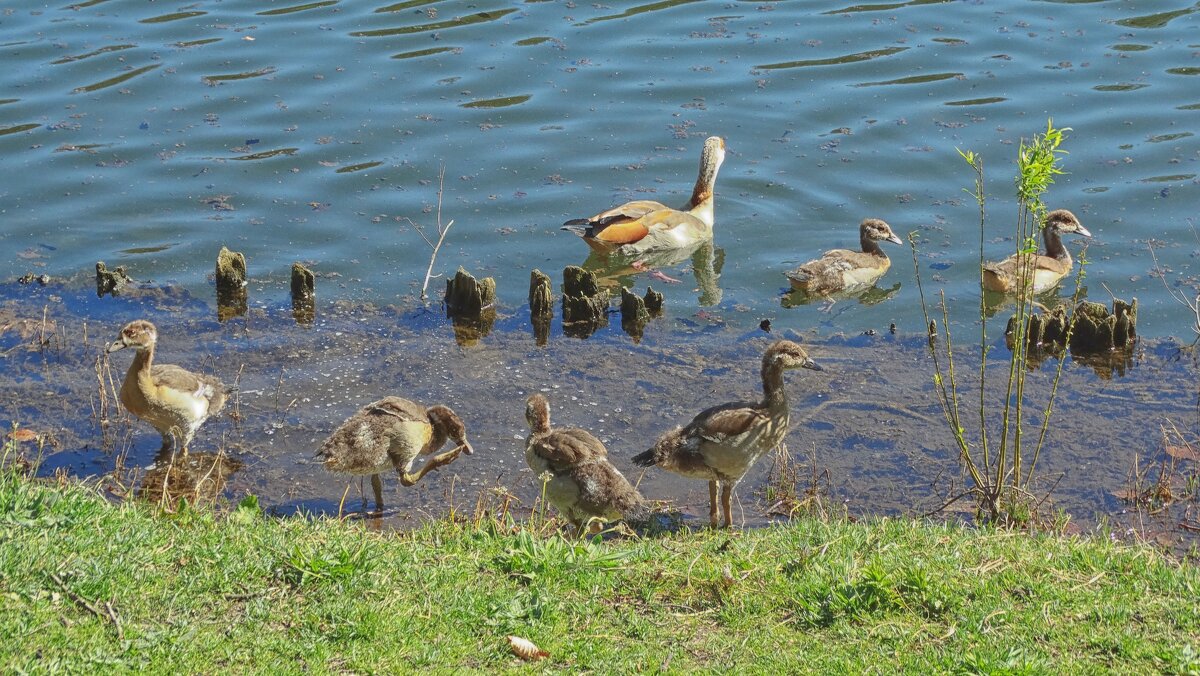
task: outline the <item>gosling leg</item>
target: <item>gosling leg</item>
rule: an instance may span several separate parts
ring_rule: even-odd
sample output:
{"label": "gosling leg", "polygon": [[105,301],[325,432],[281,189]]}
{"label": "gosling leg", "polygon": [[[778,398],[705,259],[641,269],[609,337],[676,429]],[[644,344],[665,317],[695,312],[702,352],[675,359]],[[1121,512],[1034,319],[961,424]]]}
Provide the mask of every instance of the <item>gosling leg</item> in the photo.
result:
{"label": "gosling leg", "polygon": [[718,480],[710,480],[709,484],[710,506],[710,521],[711,527],[716,528],[718,525]]}
{"label": "gosling leg", "polygon": [[371,483],[375,499],[376,511],[381,513],[383,510],[382,487],[381,475],[378,473],[371,475]]}
{"label": "gosling leg", "polygon": [[722,486],[722,493],[721,497],[722,507],[724,514],[724,528],[731,528],[732,524],[731,513],[731,500],[732,484],[728,482]]}
{"label": "gosling leg", "polygon": [[401,484],[407,487],[415,484],[419,481],[428,473],[433,470],[451,463],[463,452],[466,446],[459,446],[443,454],[433,456],[425,466],[415,473],[404,471],[400,473]]}

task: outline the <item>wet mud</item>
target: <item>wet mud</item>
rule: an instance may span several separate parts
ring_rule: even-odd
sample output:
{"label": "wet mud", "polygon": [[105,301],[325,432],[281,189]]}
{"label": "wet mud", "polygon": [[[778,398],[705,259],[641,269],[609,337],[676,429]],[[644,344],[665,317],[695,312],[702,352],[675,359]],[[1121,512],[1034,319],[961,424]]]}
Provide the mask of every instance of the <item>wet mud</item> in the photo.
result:
{"label": "wet mud", "polygon": [[[481,493],[500,487],[517,499],[511,510],[526,515],[538,497],[538,482],[523,460],[525,398],[535,391],[549,396],[554,424],[585,427],[607,444],[612,460],[649,498],[669,501],[695,526],[707,523],[707,485],[655,470],[637,471],[628,459],[710,404],[760,395],[759,362],[764,347],[780,336],[800,341],[826,371],[786,374],[793,424],[787,443],[802,476],[819,470],[828,486],[827,504],[844,505],[851,515],[920,515],[936,512],[939,518],[964,518],[961,504],[939,511],[946,499],[962,491],[964,481],[955,446],[933,393],[932,366],[922,334],[822,335],[736,329],[667,307],[634,341],[613,322],[582,339],[565,334],[558,316],[542,336],[530,324],[528,307],[499,307],[491,332],[463,346],[442,309],[334,303],[321,306],[311,322],[296,322],[286,289],[239,317],[220,317],[211,304],[171,289],[130,288],[117,297],[97,298],[85,288],[7,286],[0,300],[0,420],[18,423],[45,440],[40,473],[106,477],[158,502],[172,485],[234,502],[251,493],[275,514],[337,514],[344,494],[347,513],[361,509],[358,481],[328,473],[311,457],[328,434],[362,405],[388,395],[450,405],[463,417],[475,452],[406,489],[386,474],[384,527],[408,528],[428,517],[473,507]],[[1200,514],[1193,494],[1157,511],[1130,505],[1135,469],[1144,483],[1169,470],[1177,498],[1194,486],[1200,462],[1177,453],[1200,434],[1200,380],[1196,353],[1169,340],[1142,342],[1120,365],[1066,363],[1033,490],[1047,514],[1062,509],[1082,531],[1104,524],[1117,534],[1140,534],[1180,552],[1196,545]],[[159,327],[158,361],[213,374],[237,388],[224,412],[198,431],[187,466],[165,471],[158,433],[120,412],[114,393],[130,363],[126,355],[102,352],[124,322],[147,318]],[[765,484],[772,464],[767,457],[754,467],[735,493],[734,520],[752,526],[769,522]],[[996,431],[1008,366],[1001,325],[991,324],[997,338],[987,370],[990,431]],[[1034,439],[1057,362],[1050,357],[1029,375],[1025,434]],[[977,420],[978,347],[955,354],[966,420]],[[979,334],[976,327],[959,327],[955,338],[961,345]],[[36,455],[35,442],[21,441],[22,454]]]}

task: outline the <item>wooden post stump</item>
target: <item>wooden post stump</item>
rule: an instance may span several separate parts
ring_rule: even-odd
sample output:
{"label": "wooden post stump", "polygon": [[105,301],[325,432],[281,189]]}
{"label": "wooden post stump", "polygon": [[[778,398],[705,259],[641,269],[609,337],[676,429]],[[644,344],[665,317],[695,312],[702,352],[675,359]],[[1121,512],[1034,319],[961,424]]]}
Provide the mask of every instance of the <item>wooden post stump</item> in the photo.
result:
{"label": "wooden post stump", "polygon": [[216,264],[217,308],[218,321],[223,321],[246,314],[248,300],[247,285],[248,281],[246,259],[242,253],[234,252],[223,246],[219,252]]}
{"label": "wooden post stump", "polygon": [[531,273],[529,296],[530,317],[537,345],[542,346],[547,345],[553,313],[553,297],[550,277],[535,268]]}
{"label": "wooden post stump", "polygon": [[564,332],[575,337],[587,338],[601,326],[606,325],[610,295],[608,290],[600,288],[593,273],[576,266],[567,266],[563,272],[563,288],[562,307]]}
{"label": "wooden post stump", "polygon": [[495,319],[495,279],[490,277],[478,280],[460,266],[454,278],[447,279],[446,293],[444,300],[447,316],[451,318],[458,344],[465,346],[473,345],[489,334]]}
{"label": "wooden post stump", "polygon": [[291,295],[293,311],[293,316],[299,324],[311,324],[315,319],[315,274],[300,262],[293,262],[291,270]]}
{"label": "wooden post stump", "polygon": [[110,272],[103,261],[96,262],[96,279],[97,297],[102,297],[107,294],[115,296],[129,283],[133,281],[128,275],[124,266],[119,266]]}

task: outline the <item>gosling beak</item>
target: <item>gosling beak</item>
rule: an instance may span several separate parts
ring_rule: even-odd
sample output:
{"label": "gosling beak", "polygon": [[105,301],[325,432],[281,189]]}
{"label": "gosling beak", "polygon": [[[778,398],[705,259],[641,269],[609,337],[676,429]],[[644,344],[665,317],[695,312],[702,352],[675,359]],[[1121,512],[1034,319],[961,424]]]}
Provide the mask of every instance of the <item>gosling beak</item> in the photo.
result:
{"label": "gosling beak", "polygon": [[1087,237],[1092,237],[1091,233],[1084,226],[1080,225],[1076,228],[1075,234]]}
{"label": "gosling beak", "polygon": [[460,445],[463,449],[464,452],[468,455],[472,455],[474,451],[470,443],[465,439],[460,439]]}
{"label": "gosling beak", "polygon": [[804,368],[820,372],[825,370],[812,359],[808,359],[802,364],[802,368]]}
{"label": "gosling beak", "polygon": [[110,344],[106,349],[106,353],[111,353],[122,349],[128,346],[121,340],[117,340]]}
{"label": "gosling beak", "polygon": [[887,238],[887,241],[898,245],[902,245],[903,241],[894,233]]}

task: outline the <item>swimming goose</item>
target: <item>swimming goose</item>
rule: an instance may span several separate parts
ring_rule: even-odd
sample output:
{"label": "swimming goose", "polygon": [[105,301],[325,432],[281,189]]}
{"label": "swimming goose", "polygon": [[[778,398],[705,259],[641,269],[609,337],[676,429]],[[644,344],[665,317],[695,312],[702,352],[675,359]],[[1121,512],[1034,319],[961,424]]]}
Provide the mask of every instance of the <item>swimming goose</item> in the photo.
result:
{"label": "swimming goose", "polygon": [[997,263],[990,263],[983,266],[983,286],[986,290],[1003,293],[1017,293],[1018,277],[1024,269],[1032,272],[1032,292],[1039,293],[1054,287],[1071,271],[1073,264],[1072,257],[1062,243],[1061,234],[1076,234],[1091,238],[1091,233],[1083,226],[1071,211],[1060,209],[1047,213],[1042,231],[1046,254],[1015,254]]}
{"label": "swimming goose", "polygon": [[162,451],[171,450],[173,439],[178,439],[183,454],[188,453],[188,447],[196,432],[206,419],[220,411],[226,402],[226,388],[217,378],[188,371],[178,366],[153,363],[157,339],[157,328],[147,320],[136,320],[123,327],[117,340],[108,346],[107,352],[111,353],[126,348],[133,348],[136,353],[120,389],[119,398],[123,406],[136,417],[152,425],[162,436]]}
{"label": "swimming goose", "polygon": [[783,372],[789,369],[802,368],[822,370],[798,344],[784,339],[772,344],[763,355],[761,372],[764,394],[762,402],[736,402],[719,405],[701,412],[689,423],[662,436],[652,448],[632,458],[635,464],[645,467],[656,466],[692,478],[707,479],[709,483],[710,503],[710,521],[715,528],[718,524],[717,496],[719,487],[725,528],[731,526],[731,492],[757,459],[782,443],[788,432],[789,408],[783,385]]}
{"label": "swimming goose", "polygon": [[[429,472],[452,462],[463,452],[470,454],[474,452],[466,438],[465,425],[449,407],[439,405],[428,408],[403,398],[390,396],[366,406],[342,423],[323,444],[316,454],[328,471],[358,475],[370,475],[377,511],[383,510],[381,473],[393,468],[399,473],[402,486],[412,486]],[[412,472],[412,467],[418,455],[429,455],[440,449],[449,439],[459,444],[450,451],[435,456],[417,472]]]}
{"label": "swimming goose", "polygon": [[702,152],[699,175],[689,202],[677,211],[653,200],[635,200],[612,208],[588,218],[573,219],[565,222],[563,228],[581,236],[593,249],[633,254],[692,246],[711,239],[714,220],[714,190],[718,171],[725,158],[725,142],[721,137],[713,136],[706,139]]}
{"label": "swimming goose", "polygon": [[593,518],[612,520],[643,515],[647,510],[642,496],[608,460],[606,449],[600,440],[585,430],[571,427],[552,429],[550,425],[550,408],[547,398],[539,393],[528,398],[525,415],[530,428],[525,451],[526,464],[539,476],[549,472],[550,478],[545,489],[546,498],[582,533]]}
{"label": "swimming goose", "polygon": [[884,241],[903,244],[884,220],[869,218],[862,221],[859,227],[861,251],[838,249],[827,251],[820,258],[803,264],[794,270],[785,273],[794,289],[802,290],[810,295],[825,295],[833,292],[862,290],[871,287],[890,268],[890,261],[877,242]]}

